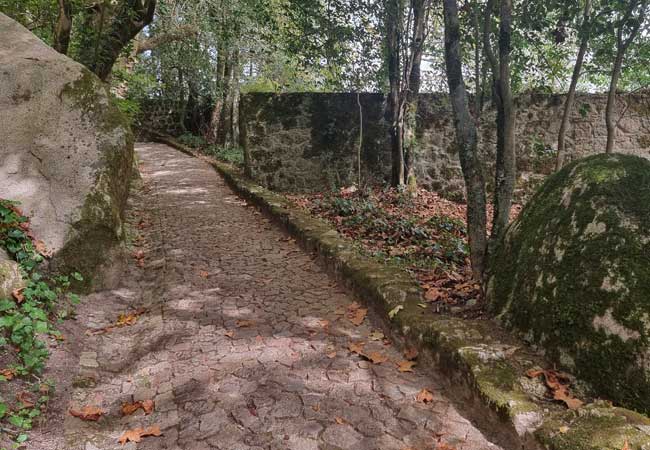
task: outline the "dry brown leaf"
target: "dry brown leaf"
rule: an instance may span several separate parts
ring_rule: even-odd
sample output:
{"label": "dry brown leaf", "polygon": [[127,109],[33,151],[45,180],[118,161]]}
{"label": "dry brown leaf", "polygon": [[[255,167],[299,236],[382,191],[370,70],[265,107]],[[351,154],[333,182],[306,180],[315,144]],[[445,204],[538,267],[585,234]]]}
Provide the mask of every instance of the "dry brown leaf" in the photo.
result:
{"label": "dry brown leaf", "polygon": [[0,370],[0,375],[1,375],[8,381],[12,380],[15,376],[15,371],[16,370],[7,368],[8,369],[4,369]]}
{"label": "dry brown leaf", "polygon": [[123,403],[121,410],[124,416],[133,414],[135,412],[139,409],[143,409],[146,416],[152,413],[154,409],[154,400],[145,400],[143,401],[139,401],[132,403]]}
{"label": "dry brown leaf", "polygon": [[334,419],[337,424],[346,424],[347,422],[344,418],[337,416]]}
{"label": "dry brown leaf", "polygon": [[240,328],[244,328],[253,326],[255,323],[254,321],[250,320],[237,320],[235,323],[236,326]]}
{"label": "dry brown leaf", "polygon": [[24,391],[17,393],[16,397],[19,402],[22,403],[22,408],[31,408],[36,405],[36,400],[32,394],[28,392]]}
{"label": "dry brown leaf", "polygon": [[352,353],[361,354],[363,353],[363,349],[365,345],[365,342],[359,342],[355,343],[351,342],[348,345],[348,350]]}
{"label": "dry brown leaf", "polygon": [[52,255],[52,251],[47,249],[46,245],[42,240],[38,240],[34,242],[34,247],[36,251],[46,258],[50,258]]}
{"label": "dry brown leaf", "polygon": [[413,372],[413,368],[416,364],[416,362],[412,361],[405,360],[398,363],[397,362],[398,370],[401,372]]}
{"label": "dry brown leaf", "polygon": [[432,402],[434,398],[432,393],[426,389],[423,388],[416,396],[416,401],[420,403],[428,403]]}
{"label": "dry brown leaf", "polygon": [[207,279],[209,277],[209,273],[206,271],[203,270],[199,272],[200,277]]}
{"label": "dry brown leaf", "polygon": [[425,294],[425,299],[429,302],[435,302],[442,298],[445,292],[436,287],[430,287]]}
{"label": "dry brown leaf", "polygon": [[385,355],[379,352],[371,352],[368,354],[362,354],[374,364],[380,364],[387,361],[388,357]]}
{"label": "dry brown leaf", "polygon": [[69,412],[72,416],[88,421],[98,421],[104,413],[100,408],[92,406],[84,406],[81,410],[71,409],[70,408]]}
{"label": "dry brown leaf", "polygon": [[24,288],[17,288],[19,289],[15,289],[12,291],[12,295],[15,300],[18,304],[22,304],[20,303],[24,302],[24,296],[23,294]]}
{"label": "dry brown leaf", "polygon": [[349,315],[349,318],[350,322],[356,326],[358,326],[362,324],[367,314],[368,310],[368,309],[364,308],[360,308],[355,310],[354,311],[354,312]]}
{"label": "dry brown leaf", "polygon": [[126,431],[119,439],[118,442],[123,445],[130,441],[137,443],[141,442],[143,437],[154,436],[158,437],[162,435],[162,433],[159,426],[155,425],[147,428],[137,428]]}
{"label": "dry brown leaf", "polygon": [[229,330],[225,332],[224,331],[224,335],[230,338],[233,338],[235,333],[233,332],[235,331]]}
{"label": "dry brown leaf", "polygon": [[566,374],[553,370],[540,370],[532,369],[526,372],[526,375],[531,378],[536,378],[540,376],[544,377],[546,385],[551,391],[554,400],[562,401],[569,409],[575,410],[578,409],[583,405],[582,401],[572,396],[569,390],[570,379]]}
{"label": "dry brown leaf", "polygon": [[418,357],[419,353],[417,349],[413,347],[409,348],[407,348],[404,352],[404,358],[410,361],[414,360]]}
{"label": "dry brown leaf", "polygon": [[385,335],[380,331],[376,330],[372,332],[368,336],[370,340],[377,341],[384,339]]}
{"label": "dry brown leaf", "polygon": [[121,327],[126,326],[130,326],[136,323],[138,319],[138,314],[136,313],[129,313],[127,314],[120,314],[116,323],[116,326]]}

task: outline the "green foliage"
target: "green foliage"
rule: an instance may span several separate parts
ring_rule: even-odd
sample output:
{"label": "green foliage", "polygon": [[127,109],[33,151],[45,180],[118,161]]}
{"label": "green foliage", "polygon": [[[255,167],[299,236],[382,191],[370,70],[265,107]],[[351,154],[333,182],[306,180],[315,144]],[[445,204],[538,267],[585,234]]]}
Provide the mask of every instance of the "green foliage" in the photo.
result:
{"label": "green foliage", "polygon": [[[47,335],[57,338],[61,335],[52,325],[58,308],[77,305],[80,298],[69,291],[73,282],[83,282],[82,274],[61,275],[44,278],[38,271],[38,264],[43,261],[43,256],[38,253],[28,233],[28,219],[20,213],[17,202],[0,199],[0,248],[4,248],[19,264],[26,278],[27,284],[15,298],[0,298],[0,348],[7,352],[11,348],[15,350],[16,363],[12,365],[11,370],[16,375],[40,374],[44,369],[49,353],[43,337]],[[39,395],[36,404],[31,406],[20,405],[13,409],[0,398],[0,420],[5,420],[12,426],[21,430],[30,430],[34,419],[40,415],[42,406],[47,403],[49,396],[37,391],[44,388],[40,385],[34,385],[36,391]],[[18,444],[27,440],[27,435],[19,432],[15,439]],[[4,376],[0,376],[0,382],[9,382]]]}
{"label": "green foliage", "polygon": [[204,151],[207,154],[214,157],[219,160],[226,162],[235,166],[240,167],[244,165],[244,157],[243,148],[235,146],[220,147],[212,145],[207,147]]}
{"label": "green foliage", "polygon": [[333,194],[315,202],[315,212],[329,218],[338,224],[344,232],[354,238],[370,242],[376,247],[375,256],[400,264],[413,265],[420,267],[446,267],[463,265],[468,254],[465,225],[460,221],[446,216],[436,216],[426,219],[408,214],[408,208],[402,208],[408,200],[408,194],[396,192],[390,196],[391,208],[387,210],[384,202],[381,207],[374,198],[362,196],[344,196]]}
{"label": "green foliage", "polygon": [[207,141],[203,137],[189,133],[187,133],[177,137],[178,141],[183,144],[197,149],[201,149],[207,145]]}

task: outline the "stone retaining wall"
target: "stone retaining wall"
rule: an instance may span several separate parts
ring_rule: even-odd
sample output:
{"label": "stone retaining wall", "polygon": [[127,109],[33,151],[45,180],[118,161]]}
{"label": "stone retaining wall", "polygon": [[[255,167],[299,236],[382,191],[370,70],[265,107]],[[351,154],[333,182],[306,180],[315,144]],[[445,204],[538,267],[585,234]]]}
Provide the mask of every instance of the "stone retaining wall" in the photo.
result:
{"label": "stone retaining wall", "polygon": [[[382,94],[315,93],[275,94],[255,93],[242,96],[240,111],[241,143],[245,150],[249,175],[264,186],[278,191],[309,191],[353,184],[356,180],[359,139],[359,102],[363,111],[362,170],[364,180],[375,181],[387,180],[390,173],[390,152],[385,98]],[[453,197],[462,197],[463,181],[454,140],[453,122],[446,94],[421,94],[419,99],[417,136],[421,147],[415,168],[419,185]],[[518,99],[517,134],[519,193],[523,194],[553,170],[556,144],[564,97],[559,95],[528,94]],[[577,98],[567,137],[568,161],[601,152],[605,149],[606,133],[604,114],[607,96],[580,94]],[[618,101],[619,121],[615,151],[650,158],[650,93],[620,94]],[[488,168],[493,163],[496,138],[493,111],[485,111],[480,129],[481,147]]]}

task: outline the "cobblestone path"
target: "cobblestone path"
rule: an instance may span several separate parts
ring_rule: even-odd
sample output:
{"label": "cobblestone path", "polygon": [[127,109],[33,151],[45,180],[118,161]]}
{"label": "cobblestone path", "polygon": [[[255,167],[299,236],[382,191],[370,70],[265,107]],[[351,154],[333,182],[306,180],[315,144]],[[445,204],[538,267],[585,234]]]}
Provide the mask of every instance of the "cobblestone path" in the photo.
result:
{"label": "cobblestone path", "polygon": [[[233,193],[207,164],[159,144],[139,145],[143,186],[131,199],[130,217],[144,264],[133,260],[120,288],[87,296],[81,311],[90,330],[114,324],[118,315],[134,309],[140,314],[135,324],[92,334],[83,355],[71,406],[100,406],[105,415],[96,423],[69,416],[65,423],[66,450],[142,449],[207,450],[211,449],[380,450],[427,449],[487,450],[498,449],[454,409],[433,372],[416,367],[413,373],[400,373],[395,362],[403,359],[398,350],[377,338],[370,316],[358,327],[341,314],[355,299],[282,232]],[[126,429],[158,425],[164,435],[121,446],[117,441]],[[377,365],[348,352],[349,342],[366,341],[365,351],[379,351],[389,359]],[[119,409],[123,402],[151,399],[155,401],[155,412],[145,416],[142,410],[123,418]],[[423,388],[433,392],[433,401],[425,404],[414,399]]]}

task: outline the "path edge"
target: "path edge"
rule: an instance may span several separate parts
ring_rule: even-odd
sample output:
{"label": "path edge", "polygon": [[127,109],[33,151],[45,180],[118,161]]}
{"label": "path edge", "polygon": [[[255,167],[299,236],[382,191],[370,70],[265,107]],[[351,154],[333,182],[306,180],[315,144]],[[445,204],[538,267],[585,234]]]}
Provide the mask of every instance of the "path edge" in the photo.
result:
{"label": "path edge", "polygon": [[[650,450],[650,418],[599,400],[576,411],[569,411],[556,405],[532,397],[522,385],[526,368],[535,366],[539,359],[527,352],[517,355],[523,343],[499,333],[489,321],[469,321],[449,317],[423,318],[419,303],[423,303],[423,291],[405,271],[383,265],[364,256],[345,238],[324,221],[314,217],[292,205],[287,199],[256,184],[235,167],[198,153],[169,136],[150,131],[151,140],[165,144],[211,165],[235,192],[259,208],[280,225],[307,251],[315,253],[327,270],[341,280],[374,309],[383,321],[385,330],[405,346],[414,346],[445,375],[450,392],[465,405],[462,412],[475,423],[484,434],[507,449],[537,450],[621,450],[627,441],[631,450]],[[388,314],[400,305],[402,309],[391,318]]]}

